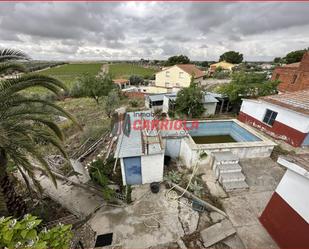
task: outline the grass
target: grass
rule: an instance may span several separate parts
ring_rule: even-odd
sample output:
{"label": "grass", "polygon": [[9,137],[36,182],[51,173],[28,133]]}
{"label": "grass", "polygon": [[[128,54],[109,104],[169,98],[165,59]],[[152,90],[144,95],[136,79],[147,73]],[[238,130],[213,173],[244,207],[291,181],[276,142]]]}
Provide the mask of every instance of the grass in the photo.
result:
{"label": "grass", "polygon": [[119,78],[123,78],[127,79],[132,75],[136,75],[144,77],[149,77],[156,73],[156,70],[155,70],[151,68],[145,68],[140,66],[127,63],[120,63],[116,64],[113,64],[109,65],[109,72],[112,76],[114,79]]}
{"label": "grass", "polygon": [[98,63],[77,63],[75,64],[68,64],[40,71],[39,74],[50,76],[55,78],[61,81],[66,84],[66,85],[69,89],[77,79],[83,74],[87,73],[93,75],[97,75],[99,72],[101,68],[102,64]]}

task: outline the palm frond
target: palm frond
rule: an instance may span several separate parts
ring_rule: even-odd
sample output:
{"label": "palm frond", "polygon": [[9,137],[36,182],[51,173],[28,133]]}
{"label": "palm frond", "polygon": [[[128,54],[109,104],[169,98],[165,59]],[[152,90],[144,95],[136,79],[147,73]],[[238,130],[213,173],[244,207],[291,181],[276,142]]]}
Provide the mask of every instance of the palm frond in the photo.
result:
{"label": "palm frond", "polygon": [[47,89],[56,94],[58,94],[62,90],[67,90],[66,86],[63,83],[56,79],[48,76],[33,74],[28,74],[26,75],[22,75],[15,79],[9,79],[5,80],[0,83],[0,97],[1,99],[5,97],[5,96],[9,96],[30,88],[36,87],[40,87],[46,89]]}
{"label": "palm frond", "polygon": [[27,71],[25,67],[22,65],[18,63],[1,63],[0,66],[0,75],[2,75],[12,71],[25,72]]}
{"label": "palm frond", "polygon": [[30,59],[28,55],[27,55],[23,52],[19,50],[13,49],[0,49],[0,62],[3,62],[11,60],[28,60]]}

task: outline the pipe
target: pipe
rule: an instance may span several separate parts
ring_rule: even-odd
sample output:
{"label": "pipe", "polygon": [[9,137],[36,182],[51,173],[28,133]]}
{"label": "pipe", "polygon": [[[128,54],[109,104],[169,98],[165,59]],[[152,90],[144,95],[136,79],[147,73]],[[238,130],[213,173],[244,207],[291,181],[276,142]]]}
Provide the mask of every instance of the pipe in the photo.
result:
{"label": "pipe", "polygon": [[228,217],[226,213],[223,211],[214,206],[207,202],[201,199],[196,196],[178,185],[173,183],[170,181],[166,181],[168,184],[179,191],[184,193],[187,197],[192,198],[192,199],[197,201],[203,205],[207,209],[217,212],[226,217]]}

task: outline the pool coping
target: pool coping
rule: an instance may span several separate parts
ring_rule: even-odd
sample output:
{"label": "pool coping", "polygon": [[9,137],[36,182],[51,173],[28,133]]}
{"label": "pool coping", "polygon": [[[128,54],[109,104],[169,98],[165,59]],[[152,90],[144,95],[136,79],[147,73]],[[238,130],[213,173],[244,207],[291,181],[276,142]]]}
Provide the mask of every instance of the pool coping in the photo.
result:
{"label": "pool coping", "polygon": [[191,148],[196,150],[205,149],[216,149],[233,148],[254,147],[276,146],[277,144],[255,130],[249,126],[236,119],[226,119],[222,120],[218,119],[220,120],[205,120],[199,121],[199,123],[220,122],[234,122],[240,126],[260,139],[261,139],[261,141],[239,142],[223,143],[201,144],[196,144],[192,138],[190,134],[188,134],[187,138],[190,146]]}

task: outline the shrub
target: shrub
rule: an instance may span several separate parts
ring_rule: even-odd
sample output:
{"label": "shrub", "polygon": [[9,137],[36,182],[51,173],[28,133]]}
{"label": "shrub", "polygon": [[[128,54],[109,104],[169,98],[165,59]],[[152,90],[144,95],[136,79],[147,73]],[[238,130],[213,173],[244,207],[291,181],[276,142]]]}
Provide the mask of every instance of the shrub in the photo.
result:
{"label": "shrub", "polygon": [[133,107],[138,107],[138,101],[136,100],[130,100],[130,102],[129,102],[132,108]]}
{"label": "shrub", "polygon": [[17,220],[11,217],[4,217],[0,218],[0,248],[24,248],[43,249],[47,248],[60,249],[64,249],[69,248],[71,239],[72,238],[71,225],[59,225],[48,230],[46,229],[40,230],[39,225],[41,224],[41,220],[37,219],[38,218],[29,214],[24,216],[24,218],[20,220]]}

